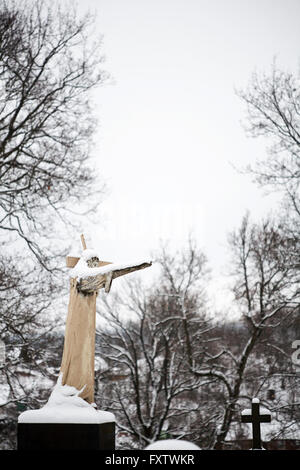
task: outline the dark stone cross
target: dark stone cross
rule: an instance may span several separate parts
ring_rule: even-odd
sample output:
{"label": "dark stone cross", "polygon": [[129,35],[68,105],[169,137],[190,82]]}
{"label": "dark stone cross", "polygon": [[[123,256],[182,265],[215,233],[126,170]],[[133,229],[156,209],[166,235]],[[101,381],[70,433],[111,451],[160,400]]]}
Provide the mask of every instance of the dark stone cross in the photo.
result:
{"label": "dark stone cross", "polygon": [[251,410],[244,410],[241,417],[243,423],[252,423],[252,428],[253,442],[252,449],[262,449],[261,440],[261,434],[260,423],[271,423],[271,414],[260,414],[260,402],[256,397],[252,401],[252,406]]}

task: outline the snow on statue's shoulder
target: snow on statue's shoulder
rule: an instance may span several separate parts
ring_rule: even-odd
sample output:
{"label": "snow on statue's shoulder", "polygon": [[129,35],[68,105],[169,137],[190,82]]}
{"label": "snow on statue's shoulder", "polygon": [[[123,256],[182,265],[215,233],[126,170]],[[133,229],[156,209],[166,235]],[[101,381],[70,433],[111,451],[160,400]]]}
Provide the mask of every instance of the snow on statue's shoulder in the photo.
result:
{"label": "snow on statue's shoulder", "polygon": [[83,391],[67,385],[62,385],[62,374],[60,374],[57,382],[45,406],[37,410],[28,410],[20,414],[18,421],[20,423],[91,423],[98,424],[108,422],[114,422],[115,418],[113,414],[109,412],[96,410],[94,404],[89,404],[78,395]]}
{"label": "snow on statue's shoulder", "polygon": [[92,268],[88,267],[85,257],[84,259],[82,256],[74,268],[70,270],[69,274],[71,278],[78,278],[78,280],[84,279],[92,276],[103,275],[107,274],[107,273],[138,266],[140,266],[143,264],[147,264],[151,265],[153,263],[148,260],[140,260],[131,262],[121,263],[110,263],[104,266],[96,267]]}

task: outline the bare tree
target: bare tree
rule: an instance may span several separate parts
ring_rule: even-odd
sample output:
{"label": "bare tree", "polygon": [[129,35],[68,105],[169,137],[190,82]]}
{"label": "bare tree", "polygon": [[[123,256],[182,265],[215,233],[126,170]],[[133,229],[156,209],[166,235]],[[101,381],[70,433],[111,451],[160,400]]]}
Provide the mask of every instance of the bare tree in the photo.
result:
{"label": "bare tree", "polygon": [[[197,377],[211,377],[216,379],[223,388],[223,415],[216,433],[215,447],[220,447],[225,440],[230,428],[240,409],[241,400],[246,398],[250,399],[254,381],[261,384],[264,379],[259,382],[259,375],[265,376],[266,371],[256,366],[257,359],[256,350],[264,342],[265,346],[272,330],[277,328],[299,309],[299,294],[298,283],[294,278],[294,268],[287,261],[289,251],[285,245],[286,241],[279,227],[274,227],[272,221],[266,221],[260,225],[250,224],[248,215],[243,221],[240,229],[231,235],[230,242],[233,254],[233,269],[232,274],[234,278],[233,290],[243,318],[245,330],[235,345],[229,345],[223,342],[224,346],[216,351],[207,351],[205,367],[196,367],[194,372]],[[289,351],[290,345],[286,345],[285,350]]]}
{"label": "bare tree", "polygon": [[291,73],[280,70],[275,63],[270,74],[254,74],[247,90],[237,93],[246,104],[248,111],[246,129],[249,134],[254,137],[266,137],[270,141],[267,158],[259,162],[253,167],[248,168],[260,185],[269,187],[283,192],[286,197],[290,208],[295,214],[300,215],[299,193],[300,173],[300,96],[299,77]]}
{"label": "bare tree", "polygon": [[[86,208],[91,208],[92,196],[97,191],[95,186],[96,174],[90,163],[92,137],[96,122],[90,104],[91,91],[104,81],[105,75],[101,68],[102,57],[100,49],[101,40],[92,41],[92,16],[88,14],[79,19],[73,6],[69,4],[65,8],[47,0],[23,1],[19,2],[0,0],[0,78],[0,230],[9,231],[22,241],[47,268],[47,252],[38,238],[44,234],[52,235],[49,229],[61,217],[60,221],[66,217],[66,211],[84,200],[88,203]],[[97,181],[97,190],[102,188],[101,182]]]}
{"label": "bare tree", "polygon": [[[0,338],[6,345],[6,360],[1,366],[1,386],[7,389],[7,400],[2,401],[1,410],[8,430],[17,417],[16,402],[24,399],[28,406],[36,407],[43,403],[44,397],[41,386],[35,383],[34,377],[51,381],[53,373],[46,350],[45,338],[49,339],[59,322],[56,313],[59,298],[68,286],[55,272],[61,261],[60,255],[65,254],[67,243],[64,239],[66,224],[75,223],[78,211],[86,213],[99,203],[103,185],[92,165],[93,136],[96,130],[96,120],[92,105],[92,92],[105,81],[106,75],[102,68],[101,40],[93,29],[94,19],[90,13],[79,18],[72,2],[65,4],[48,0],[0,0],[0,258]],[[55,341],[52,353],[56,357],[57,345]],[[48,349],[52,347],[49,340]]]}
{"label": "bare tree", "polygon": [[[55,378],[56,372],[53,368],[59,350],[58,343],[53,341],[54,336],[63,320],[54,314],[55,308],[60,308],[58,301],[58,291],[60,286],[54,281],[50,273],[45,272],[38,262],[34,267],[26,266],[26,260],[21,257],[7,255],[0,258],[0,337],[5,353],[0,364],[0,388],[1,392],[0,415],[0,427],[1,431],[0,448],[16,448],[16,431],[17,415],[20,407],[39,408],[47,399],[49,383]],[[19,270],[21,265],[24,270]]]}
{"label": "bare tree", "polygon": [[[206,290],[210,275],[210,270],[208,266],[207,258],[190,234],[186,247],[182,250],[177,250],[174,254],[166,245],[162,245],[161,249],[156,256],[156,262],[160,265],[161,271],[161,276],[156,295],[164,297],[169,305],[171,297],[176,306],[179,302],[182,319],[182,324],[185,335],[185,342],[187,350],[187,355],[190,366],[193,367],[194,357],[197,350],[198,360],[200,351],[199,344],[195,351],[193,345],[197,336],[197,323],[199,319],[194,312],[203,312],[207,311],[207,294]],[[204,321],[202,316],[200,322]]]}
{"label": "bare tree", "polygon": [[177,253],[174,257],[163,247],[158,260],[161,266],[161,277],[156,280],[153,287],[146,289],[140,283],[132,282],[127,285],[127,292],[116,296],[113,304],[106,302],[105,315],[108,327],[99,333],[99,352],[106,361],[108,369],[100,374],[100,402],[117,414],[119,430],[129,436],[131,444],[141,447],[166,435],[188,438],[195,434],[195,430],[201,421],[204,427],[212,424],[206,413],[201,419],[197,399],[200,382],[189,370],[190,356],[196,355],[195,345],[200,352],[202,345],[202,340],[211,327],[208,322],[204,308],[203,287],[205,283],[206,259],[191,240],[185,253]]}

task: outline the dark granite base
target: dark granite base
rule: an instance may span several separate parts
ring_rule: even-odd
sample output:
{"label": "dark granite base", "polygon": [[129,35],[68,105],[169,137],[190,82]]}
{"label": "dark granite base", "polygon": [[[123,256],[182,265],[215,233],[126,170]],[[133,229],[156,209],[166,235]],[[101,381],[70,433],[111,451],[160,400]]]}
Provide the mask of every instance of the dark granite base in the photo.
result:
{"label": "dark granite base", "polygon": [[18,423],[18,450],[115,450],[115,422],[108,422],[110,423],[94,424],[46,423]]}

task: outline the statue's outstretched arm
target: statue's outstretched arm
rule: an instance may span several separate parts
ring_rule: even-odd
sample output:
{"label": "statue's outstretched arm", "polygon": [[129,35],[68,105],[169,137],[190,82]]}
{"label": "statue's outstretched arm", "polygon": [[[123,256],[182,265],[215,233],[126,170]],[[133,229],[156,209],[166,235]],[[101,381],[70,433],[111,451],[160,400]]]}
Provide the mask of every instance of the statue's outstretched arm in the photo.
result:
{"label": "statue's outstretched arm", "polygon": [[137,265],[120,268],[117,267],[110,270],[104,274],[99,274],[87,277],[82,279],[78,282],[77,287],[78,291],[84,294],[90,294],[104,287],[107,293],[109,292],[112,282],[116,278],[130,273],[139,270],[146,268],[151,266],[152,262],[145,262]]}

